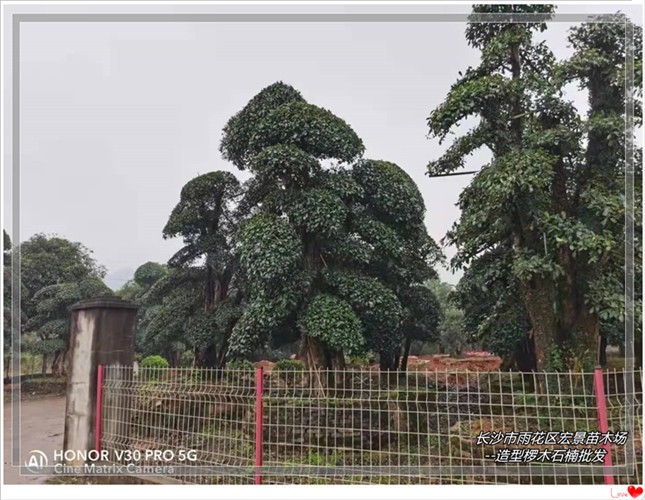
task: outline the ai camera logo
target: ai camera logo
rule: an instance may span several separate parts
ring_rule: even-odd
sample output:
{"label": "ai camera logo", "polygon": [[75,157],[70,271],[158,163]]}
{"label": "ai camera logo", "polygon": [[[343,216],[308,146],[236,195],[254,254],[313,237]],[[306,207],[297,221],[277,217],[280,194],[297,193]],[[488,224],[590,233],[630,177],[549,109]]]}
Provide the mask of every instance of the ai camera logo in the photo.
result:
{"label": "ai camera logo", "polygon": [[25,461],[25,465],[28,471],[35,474],[42,473],[48,465],[48,459],[45,453],[39,450],[31,450],[29,453],[29,459]]}

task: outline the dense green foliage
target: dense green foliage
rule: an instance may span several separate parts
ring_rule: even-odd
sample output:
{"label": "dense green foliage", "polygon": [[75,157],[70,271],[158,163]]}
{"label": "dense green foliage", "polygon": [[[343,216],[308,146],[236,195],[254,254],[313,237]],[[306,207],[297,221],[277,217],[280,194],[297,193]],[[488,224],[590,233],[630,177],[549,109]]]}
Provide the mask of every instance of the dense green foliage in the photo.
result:
{"label": "dense green foliage", "polygon": [[292,372],[299,371],[303,371],[304,367],[303,363],[297,360],[278,360],[275,364],[275,368],[279,371]]}
{"label": "dense green foliage", "polygon": [[308,306],[302,317],[299,325],[303,334],[315,339],[322,339],[329,348],[351,354],[362,351],[364,341],[362,333],[361,322],[348,303],[332,295],[321,294],[314,298]]}
{"label": "dense green foliage", "polygon": [[453,285],[434,279],[427,283],[428,288],[431,290],[439,305],[440,314],[438,320],[438,324],[435,328],[435,333],[430,339],[438,342],[442,351],[452,355],[460,355],[469,342],[464,326],[464,314],[458,303]]}
{"label": "dense green foliage", "polygon": [[[143,321],[145,329],[145,342],[149,348],[158,349],[163,345],[171,351],[173,366],[179,362],[179,349],[194,349],[197,366],[220,367],[224,365],[230,332],[240,315],[240,294],[235,288],[237,260],[233,250],[233,239],[237,226],[236,205],[242,192],[240,184],[234,176],[228,172],[218,171],[199,176],[189,182],[182,188],[179,202],[173,210],[163,231],[164,238],[182,237],[184,245],[169,261],[170,271],[156,280],[142,300],[148,308]],[[138,269],[141,275],[160,277],[159,269],[152,268]]]}
{"label": "dense green foliage", "polygon": [[138,305],[137,321],[135,335],[135,352],[146,354],[161,352],[169,359],[175,360],[177,347],[184,349],[180,339],[174,339],[171,333],[166,330],[164,324],[164,334],[150,335],[149,330],[150,320],[154,314],[157,303],[148,299],[148,293],[155,284],[168,275],[168,270],[166,266],[153,262],[147,262],[136,269],[133,278],[123,285],[120,289],[115,292],[117,296]]}
{"label": "dense green foliage", "polygon": [[168,273],[165,265],[153,262],[147,262],[135,270],[134,277],[134,282],[143,289],[148,289],[160,279]]}
{"label": "dense green foliage", "polygon": [[168,368],[169,364],[167,360],[163,357],[159,355],[151,355],[144,357],[141,361],[140,366],[148,368]]}
{"label": "dense green foliage", "polygon": [[[434,268],[444,257],[425,227],[426,206],[416,183],[401,167],[388,161],[363,158],[365,145],[350,125],[330,111],[311,104],[294,88],[279,81],[258,92],[225,126],[220,146],[223,158],[250,175],[243,184],[229,171],[213,171],[186,182],[162,232],[163,238],[180,238],[184,246],[164,264],[144,262],[117,295],[140,306],[135,345],[150,366],[190,364],[206,367],[251,366],[244,360],[260,350],[299,349],[298,367],[343,368],[347,356],[365,361],[376,355],[383,370],[404,368],[413,341],[438,343],[442,350],[458,356],[469,343],[503,356],[507,366],[523,370],[587,369],[602,361],[607,343],[624,343],[625,314],[634,311],[636,360],[641,360],[642,341],[642,151],[633,147],[634,131],[624,125],[642,126],[642,29],[611,15],[569,29],[570,57],[560,61],[536,35],[548,28],[546,22],[529,22],[516,16],[540,12],[547,21],[555,10],[551,5],[475,5],[464,36],[470,47],[480,52],[479,64],[464,71],[426,121],[432,138],[449,143],[443,154],[428,163],[429,174],[440,175],[458,172],[474,152],[484,150],[491,155],[459,197],[460,220],[446,234],[445,243],[457,247],[451,266],[465,271],[456,289],[438,280]],[[40,234],[14,247],[4,231],[4,345],[7,350],[13,322],[11,264],[17,251],[21,256],[21,317],[26,348],[53,358],[54,371],[60,371],[69,338],[69,306],[78,300],[112,293],[103,282],[105,271],[82,244]],[[625,224],[634,224],[635,304],[625,300]],[[564,93],[571,84],[589,96],[585,114]],[[635,182],[633,219],[624,181],[633,174]],[[464,133],[454,134],[464,121],[474,119],[475,125]],[[624,84],[633,71],[636,89],[626,93]],[[277,367],[285,370],[295,362],[285,361]],[[506,14],[505,23],[490,15]]]}
{"label": "dense green foliage", "polygon": [[[55,236],[47,236],[43,234],[36,234],[13,250],[19,251],[21,256],[21,278],[30,297],[46,286],[62,283],[79,281],[89,276],[97,277],[102,279],[105,275],[105,269],[97,263],[91,255],[92,252],[80,243],[74,242]],[[22,307],[29,312],[35,308],[36,304],[28,300]]]}
{"label": "dense green foliage", "polygon": [[68,282],[51,285],[43,288],[34,295],[33,299],[36,303],[36,313],[30,317],[24,326],[26,331],[34,331],[38,332],[39,340],[29,350],[36,353],[45,354],[63,352],[67,349],[69,338],[69,320],[70,316],[69,307],[78,301],[99,296],[111,295],[112,291],[97,277],[89,277],[76,282]]}
{"label": "dense green foliage", "polygon": [[[546,29],[544,24],[471,22],[465,34],[470,45],[482,51],[480,66],[468,69],[452,87],[446,99],[428,118],[431,135],[444,142],[455,126],[469,116],[479,117],[479,124],[463,136],[456,138],[443,156],[431,162],[428,169],[434,174],[449,173],[463,166],[466,156],[484,146],[494,154],[491,162],[483,167],[460,197],[461,218],[446,238],[459,249],[453,263],[457,268],[472,263],[491,251],[504,253],[495,270],[507,276],[487,277],[485,281],[498,279],[513,286],[521,298],[530,323],[531,335],[539,368],[590,367],[597,363],[603,325],[624,318],[624,172],[624,125],[625,24],[586,24],[571,30],[570,41],[575,52],[571,59],[559,63],[544,43],[534,43],[532,33]],[[564,99],[562,87],[573,81],[589,92],[590,112],[582,118],[572,103]],[[535,6],[521,5],[487,6],[475,6],[474,12],[535,12]],[[636,62],[641,60],[640,34],[636,36]],[[506,309],[502,293],[493,309]],[[542,12],[552,12],[552,6],[540,6]]]}
{"label": "dense green foliage", "polygon": [[291,87],[281,82],[277,82],[258,93],[242,110],[229,120],[225,127],[220,149],[225,160],[229,160],[240,169],[245,169],[252,154],[248,144],[257,123],[263,120],[275,109],[283,105],[293,102],[305,102],[300,93]]}
{"label": "dense green foliage", "polygon": [[[242,273],[247,279],[244,314],[233,330],[229,350],[230,357],[244,357],[257,347],[301,339],[301,357],[306,363],[326,367],[343,365],[345,354],[355,354],[370,348],[379,354],[382,367],[394,368],[398,363],[403,337],[401,299],[411,286],[433,276],[432,266],[439,257],[439,249],[427,234],[423,221],[425,209],[420,193],[411,178],[396,165],[383,161],[363,160],[347,165],[361,156],[364,149],[362,142],[348,124],[328,111],[307,103],[295,89],[279,82],[262,91],[226,125],[221,146],[223,156],[254,175],[245,186],[245,194],[240,206],[246,220],[241,223],[236,246]],[[334,160],[337,164],[330,168],[323,160]],[[433,302],[428,302],[420,310],[432,309]]]}
{"label": "dense green foliage", "polygon": [[472,343],[477,344],[484,349],[502,357],[506,365],[522,371],[530,371],[536,369],[533,342],[529,335],[530,321],[522,300],[519,284],[513,277],[509,268],[510,252],[502,247],[485,253],[473,261],[462,277],[457,287],[455,297],[463,312],[464,318],[463,323],[464,333]]}
{"label": "dense green foliage", "polygon": [[44,355],[43,368],[48,357],[52,357],[52,372],[56,374],[64,371],[65,367],[63,362],[68,348],[69,332],[70,306],[80,300],[112,294],[111,290],[102,282],[106,270],[97,264],[90,251],[80,243],[69,241],[60,237],[37,234],[13,249],[12,252],[20,252],[21,262],[21,276],[23,291],[21,295],[21,309],[23,316],[22,328],[24,333],[35,334],[31,341],[26,341],[25,349]]}

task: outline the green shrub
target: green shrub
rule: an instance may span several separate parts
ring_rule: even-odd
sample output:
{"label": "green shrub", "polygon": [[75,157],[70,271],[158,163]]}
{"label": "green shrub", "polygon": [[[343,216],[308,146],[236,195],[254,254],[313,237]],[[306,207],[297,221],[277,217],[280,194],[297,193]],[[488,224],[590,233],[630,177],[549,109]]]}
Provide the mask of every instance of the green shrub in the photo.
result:
{"label": "green shrub", "polygon": [[254,370],[255,367],[252,361],[246,360],[234,360],[227,363],[226,368],[236,370]]}
{"label": "green shrub", "polygon": [[300,361],[296,360],[292,360],[280,360],[275,363],[275,369],[279,371],[304,371],[304,364]]}
{"label": "green shrub", "polygon": [[152,355],[146,357],[141,361],[140,365],[143,367],[166,368],[170,366],[166,359],[159,355]]}

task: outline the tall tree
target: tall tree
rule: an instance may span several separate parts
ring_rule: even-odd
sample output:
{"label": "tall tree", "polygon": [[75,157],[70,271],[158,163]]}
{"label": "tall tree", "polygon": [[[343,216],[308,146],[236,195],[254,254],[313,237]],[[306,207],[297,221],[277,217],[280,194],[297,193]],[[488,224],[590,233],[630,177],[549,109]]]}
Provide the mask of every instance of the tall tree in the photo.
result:
{"label": "tall tree", "polygon": [[135,349],[139,352],[147,354],[156,354],[160,353],[173,364],[179,356],[172,348],[171,342],[164,343],[162,348],[158,345],[146,338],[146,317],[149,308],[153,306],[152,301],[146,300],[147,295],[153,285],[163,278],[168,275],[168,269],[165,265],[154,262],[147,262],[136,268],[133,278],[124,284],[115,294],[121,298],[132,302],[138,305],[137,320],[135,334]]}
{"label": "tall tree", "polygon": [[76,302],[94,297],[112,295],[112,290],[107,287],[100,278],[93,276],[88,276],[79,281],[59,283],[41,288],[32,298],[36,304],[35,314],[30,317],[25,326],[25,330],[37,332],[38,340],[26,346],[31,352],[42,354],[44,359],[48,356],[52,356],[51,370],[54,375],[64,374],[66,355],[69,348],[70,308]]}
{"label": "tall tree", "polygon": [[35,312],[37,301],[30,299],[40,290],[48,286],[64,283],[78,282],[87,277],[105,278],[105,267],[100,266],[92,256],[92,252],[81,243],[73,242],[57,236],[49,236],[42,234],[36,234],[13,250],[21,253],[21,278],[29,296],[20,303],[23,310],[30,318]]}
{"label": "tall tree", "polygon": [[39,340],[31,344],[31,349],[36,349],[43,354],[43,372],[48,358],[53,356],[52,370],[60,372],[64,367],[63,362],[68,346],[69,312],[68,307],[77,301],[98,295],[111,294],[111,290],[105,286],[102,280],[105,274],[105,268],[97,264],[90,250],[80,243],[71,241],[55,236],[36,234],[12,250],[19,252],[21,257],[21,277],[24,293],[21,294],[21,311],[24,316],[23,331],[36,333]]}
{"label": "tall tree", "polygon": [[[600,343],[600,308],[593,305],[594,297],[607,292],[605,270],[619,263],[619,248],[625,248],[620,235],[610,228],[615,208],[620,211],[620,190],[616,190],[623,163],[614,155],[615,163],[603,161],[603,174],[590,158],[600,153],[593,150],[593,130],[607,123],[600,108],[594,111],[594,102],[588,120],[583,120],[573,105],[562,98],[562,87],[571,77],[570,64],[559,65],[545,44],[532,42],[532,33],[546,28],[545,23],[481,23],[478,17],[467,28],[466,37],[470,45],[482,51],[481,64],[476,68],[469,68],[451,90],[445,102],[432,112],[428,120],[432,135],[444,140],[459,121],[471,115],[479,117],[479,124],[467,134],[457,139],[442,157],[429,164],[432,173],[450,172],[463,166],[465,157],[480,147],[487,147],[493,154],[492,162],[482,168],[460,197],[461,219],[448,234],[448,240],[459,248],[453,264],[463,266],[484,253],[502,247],[511,249],[509,267],[512,279],[517,281],[530,324],[538,368],[559,369],[576,366],[589,367],[597,363]],[[611,61],[602,72],[608,84],[625,68],[609,66],[624,57],[624,46],[606,44],[586,53],[579,49],[572,62],[600,54]],[[547,5],[474,6],[474,13],[552,13],[554,8]],[[624,108],[624,98],[615,93],[609,98],[615,107]],[[608,135],[606,127],[601,134],[605,142],[612,137],[620,143],[622,136]],[[620,305],[616,301],[610,307],[615,314],[621,315]],[[621,113],[613,118],[624,120]],[[585,142],[592,150],[584,151]],[[596,28],[605,32],[604,24]]]}
{"label": "tall tree", "polygon": [[247,278],[248,307],[234,330],[230,350],[232,356],[243,356],[259,344],[267,342],[277,343],[300,339],[302,359],[310,365],[329,368],[344,365],[344,355],[370,349],[378,353],[382,368],[392,369],[398,365],[403,340],[401,299],[412,284],[434,275],[431,266],[439,254],[438,247],[428,236],[423,223],[425,208],[420,193],[411,178],[396,165],[385,161],[361,160],[350,166],[363,152],[362,142],[346,123],[326,110],[307,103],[296,89],[279,82],[261,91],[226,126],[221,148],[225,158],[255,175],[246,185],[246,194],[241,206],[246,216],[239,233],[238,248],[241,266]]}
{"label": "tall tree", "polygon": [[[179,311],[192,316],[196,311],[197,303],[201,305],[199,316],[186,324],[196,323],[202,331],[201,335],[190,334],[198,364],[207,367],[220,367],[224,365],[231,325],[239,304],[239,298],[230,293],[237,267],[236,258],[233,251],[234,235],[238,220],[237,205],[242,192],[239,181],[229,172],[217,171],[198,176],[190,181],[182,188],[179,202],[173,210],[163,231],[164,238],[182,237],[185,245],[169,260],[169,266],[177,270],[160,281],[154,293],[159,297],[159,288],[170,290],[170,294],[156,311],[162,317],[173,311],[177,319],[185,315],[176,316]],[[173,283],[180,283],[183,288],[183,297]],[[195,288],[195,280],[201,283],[202,290]],[[224,310],[233,315],[226,314],[222,317]]]}
{"label": "tall tree", "polygon": [[[633,153],[634,213],[626,212],[625,183],[628,138],[633,143],[636,129],[642,127],[642,85],[643,77],[642,28],[619,15],[597,17],[595,21],[570,30],[569,39],[575,54],[562,67],[563,81],[577,83],[580,89],[587,91],[589,108],[583,127],[585,142],[575,187],[570,197],[573,212],[583,225],[587,235],[590,231],[600,242],[602,248],[585,263],[588,253],[572,250],[575,272],[573,286],[579,287],[579,300],[584,300],[588,307],[593,327],[601,336],[601,347],[609,340],[624,344],[625,292],[625,230],[626,216],[633,217],[634,231],[635,294],[634,313],[636,360],[641,363],[642,351],[642,150],[636,147]],[[633,130],[626,128],[626,111],[628,107],[633,113]],[[561,238],[566,226],[561,223],[556,237]],[[633,78],[633,88],[627,87],[628,77]],[[604,349],[600,349],[600,360],[604,361]]]}
{"label": "tall tree", "polygon": [[353,235],[353,243],[358,238],[366,252],[366,259],[353,260],[352,264],[366,274],[375,278],[393,292],[403,307],[403,316],[398,327],[385,324],[373,325],[370,347],[379,354],[381,368],[396,369],[406,364],[411,340],[420,336],[419,330],[413,326],[423,324],[430,329],[425,334],[432,335],[439,314],[437,298],[422,287],[423,283],[437,276],[433,266],[443,257],[437,245],[428,234],[424,223],[425,205],[419,189],[409,175],[395,164],[386,161],[360,160],[351,167],[351,175],[356,183],[360,195],[349,201],[348,234]]}
{"label": "tall tree", "polygon": [[412,341],[438,341],[440,334],[440,325],[444,317],[444,312],[438,299],[431,289],[422,285],[414,285],[409,287],[401,301],[403,305],[403,316],[401,328],[404,339],[403,350],[399,366],[403,370],[407,369],[408,358]]}
{"label": "tall tree", "polygon": [[[360,350],[364,344],[361,323],[352,306],[328,285],[329,280],[321,271],[336,262],[324,256],[336,234],[342,231],[347,217],[347,208],[341,199],[325,185],[326,172],[320,161],[332,159],[349,162],[363,153],[363,143],[346,123],[328,111],[307,103],[296,89],[279,82],[263,90],[229,121],[225,129],[221,147],[224,156],[242,169],[248,169],[255,175],[243,203],[250,215],[239,231],[239,251],[241,267],[248,278],[248,306],[234,330],[229,351],[232,356],[243,356],[260,344],[302,338],[301,356],[307,363],[323,367],[340,366],[343,362],[342,353]],[[392,311],[395,319],[399,310]]]}

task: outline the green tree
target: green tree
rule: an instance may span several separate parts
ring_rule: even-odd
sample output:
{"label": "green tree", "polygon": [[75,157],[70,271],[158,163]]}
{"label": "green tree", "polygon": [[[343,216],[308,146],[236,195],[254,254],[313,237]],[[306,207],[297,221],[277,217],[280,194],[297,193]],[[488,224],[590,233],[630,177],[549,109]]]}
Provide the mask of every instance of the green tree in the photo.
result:
{"label": "green tree", "polygon": [[32,299],[37,292],[45,287],[57,284],[78,282],[87,277],[105,278],[105,267],[100,266],[92,256],[92,251],[80,243],[71,241],[55,236],[49,236],[42,234],[36,234],[13,250],[21,253],[21,280],[29,295],[21,302],[21,307],[28,317],[33,316],[38,302]]}
{"label": "green tree", "polygon": [[439,248],[428,234],[424,223],[425,205],[417,186],[409,175],[396,165],[387,161],[361,160],[352,165],[351,174],[359,194],[345,201],[349,205],[348,232],[351,237],[341,246],[362,244],[363,254],[349,262],[356,268],[376,279],[395,294],[403,308],[399,326],[376,322],[370,331],[370,347],[378,353],[381,368],[394,369],[406,366],[412,339],[422,340],[420,330],[412,325],[424,325],[430,330],[424,335],[430,335],[436,324],[438,313],[436,299],[423,291],[422,283],[437,276],[433,267],[442,257]]}
{"label": "green tree", "polygon": [[[642,28],[618,16],[598,16],[597,23],[588,23],[570,30],[569,41],[575,52],[562,66],[563,81],[577,83],[579,88],[587,91],[589,110],[583,125],[585,147],[581,155],[577,188],[568,200],[587,235],[591,233],[599,242],[600,249],[585,263],[589,252],[576,248],[571,249],[575,269],[574,284],[579,287],[593,322],[591,326],[601,337],[600,361],[605,362],[604,347],[608,341],[624,345],[625,289],[625,223],[626,212],[625,186],[627,139],[634,140],[635,129],[642,127],[642,85],[643,77]],[[634,240],[635,288],[634,318],[635,360],[640,366],[642,354],[642,149],[635,148],[633,157],[634,169]],[[627,105],[632,108],[634,130],[625,130]],[[633,72],[634,92],[625,89],[626,77],[630,68]],[[562,239],[567,226],[562,222],[553,232],[553,237]]]}
{"label": "green tree", "polygon": [[[231,293],[210,312],[205,311],[204,281],[205,273],[203,268],[170,268],[168,274],[153,285],[143,298],[144,312],[141,322],[141,337],[140,344],[143,354],[161,353],[175,366],[179,360],[178,356],[182,350],[189,349],[193,350],[195,363],[204,365],[204,360],[199,356],[205,347],[215,342],[222,342],[229,336],[233,326],[241,314],[241,306],[237,292]],[[215,366],[222,367],[224,363],[218,358]]]}
{"label": "green tree", "polygon": [[158,345],[150,340],[146,335],[146,316],[149,308],[154,305],[152,301],[146,300],[147,294],[154,285],[168,274],[168,269],[165,265],[154,262],[147,262],[136,269],[133,278],[124,284],[115,294],[121,298],[137,304],[139,307],[137,314],[137,321],[135,335],[135,349],[139,352],[147,354],[151,352],[163,352],[165,357],[175,362],[180,353],[175,352],[172,348],[173,344],[170,342],[163,344],[163,349]]}
{"label": "green tree", "polygon": [[398,166],[384,161],[362,160],[350,165],[364,153],[361,140],[346,123],[326,110],[307,103],[296,89],[279,82],[261,91],[226,126],[221,147],[224,157],[254,175],[245,186],[245,196],[240,205],[245,215],[236,241],[241,268],[246,278],[247,308],[233,331],[229,353],[233,358],[246,355],[259,345],[269,343],[274,345],[300,339],[301,358],[309,365],[328,368],[342,366],[345,354],[358,353],[368,349],[378,353],[383,369],[397,366],[403,338],[401,297],[410,285],[433,275],[431,264],[440,252],[422,225],[425,208],[415,183]]}
{"label": "green tree", "polygon": [[[333,290],[322,270],[335,264],[334,259],[327,259],[334,235],[343,230],[347,217],[347,208],[342,199],[325,185],[326,178],[332,175],[323,169],[321,159],[334,159],[347,162],[357,158],[363,151],[362,142],[346,123],[328,111],[306,103],[298,91],[283,83],[276,83],[260,92],[225,126],[221,149],[225,157],[242,169],[249,169],[254,175],[242,204],[249,215],[240,228],[238,246],[241,267],[248,279],[247,308],[233,331],[229,352],[232,357],[247,356],[256,346],[268,343],[277,344],[302,337],[301,358],[310,364],[326,367],[342,365],[344,352],[355,352],[365,347],[360,319],[349,303]],[[343,334],[337,336],[335,328],[340,328]]]}
{"label": "green tree", "polygon": [[[191,180],[182,188],[179,202],[173,210],[163,231],[164,238],[183,237],[184,246],[169,261],[172,272],[157,282],[149,300],[158,300],[157,307],[151,309],[146,321],[151,336],[177,342],[182,340],[192,346],[195,351],[197,365],[208,367],[224,367],[231,329],[239,316],[240,295],[237,291],[235,279],[237,268],[237,260],[233,250],[235,232],[239,217],[237,207],[242,191],[239,181],[229,172],[217,171],[198,176]],[[140,279],[147,279],[154,269],[140,269]]]}
{"label": "green tree", "polygon": [[[444,141],[455,125],[468,116],[479,117],[479,124],[467,134],[455,140],[443,156],[429,164],[430,173],[447,173],[462,167],[466,156],[484,146],[494,155],[460,196],[461,219],[446,236],[459,250],[452,263],[457,267],[466,265],[484,253],[501,247],[511,249],[508,260],[512,280],[516,280],[530,323],[538,367],[550,369],[593,365],[598,359],[601,319],[624,316],[619,281],[607,271],[619,269],[624,248],[623,228],[619,221],[624,213],[620,178],[624,174],[623,134],[613,127],[624,120],[624,96],[609,90],[612,110],[596,102],[594,86],[579,73],[584,65],[607,90],[617,85],[624,70],[624,46],[618,42],[622,28],[604,24],[572,31],[572,43],[577,54],[564,64],[559,64],[544,43],[534,43],[532,33],[546,29],[545,23],[480,23],[475,19],[468,27],[465,35],[470,45],[481,50],[481,65],[467,70],[450,91],[444,103],[434,110],[428,119],[431,135]],[[562,86],[574,79],[590,91],[591,113],[583,120],[573,105],[562,98]],[[553,6],[543,5],[474,6],[474,13],[499,12],[515,13],[532,12],[553,13]],[[597,45],[587,51],[578,34],[590,29],[602,33],[612,42]],[[599,145],[600,136],[613,145]]]}
{"label": "green tree", "polygon": [[467,337],[482,348],[502,357],[505,366],[526,372],[535,370],[535,355],[532,340],[529,336],[530,322],[522,300],[519,285],[510,270],[510,262],[511,250],[500,247],[476,257],[465,271],[456,288],[455,298],[464,314],[464,330]]}
{"label": "green tree", "polygon": [[30,317],[25,326],[25,330],[37,333],[38,340],[25,346],[29,351],[47,356],[51,354],[53,356],[51,370],[55,376],[66,372],[64,363],[69,346],[70,306],[79,301],[99,296],[107,296],[112,295],[112,291],[106,286],[100,278],[93,276],[88,276],[77,282],[59,283],[42,288],[34,295],[33,299],[36,304],[35,314]]}
{"label": "green tree", "polygon": [[427,287],[431,290],[439,305],[439,320],[437,330],[437,334],[431,340],[438,340],[440,347],[442,351],[452,355],[460,355],[467,345],[469,340],[466,333],[464,325],[464,312],[459,308],[454,286],[442,281],[438,279],[434,279],[427,282]]}
{"label": "green tree", "polygon": [[133,279],[136,284],[144,290],[148,289],[167,274],[167,266],[154,262],[146,262],[146,263],[138,267],[135,271]]}
{"label": "green tree", "polygon": [[403,317],[401,327],[404,339],[403,351],[400,363],[400,368],[404,371],[407,367],[407,363],[411,344],[414,340],[423,342],[428,341],[439,341],[440,331],[440,326],[444,316],[441,305],[434,293],[428,287],[421,285],[414,285],[409,287],[401,301],[403,305]]}
{"label": "green tree", "polygon": [[69,333],[69,306],[79,300],[112,293],[102,282],[106,270],[96,262],[91,253],[84,245],[55,236],[36,234],[12,250],[20,253],[22,286],[25,293],[21,294],[21,311],[24,316],[23,329],[25,333],[31,332],[36,333],[38,341],[25,346],[43,354],[43,373],[46,368],[46,360],[53,355],[52,369],[59,373],[64,367],[63,361],[68,347]]}

